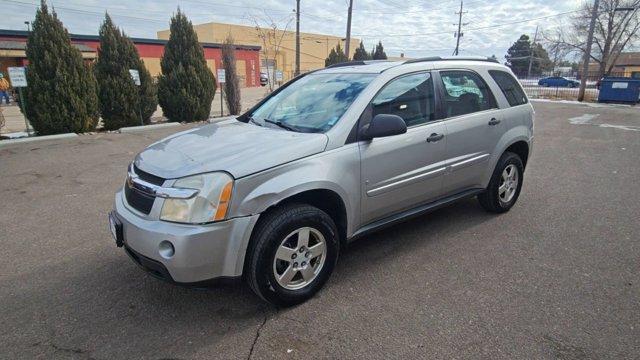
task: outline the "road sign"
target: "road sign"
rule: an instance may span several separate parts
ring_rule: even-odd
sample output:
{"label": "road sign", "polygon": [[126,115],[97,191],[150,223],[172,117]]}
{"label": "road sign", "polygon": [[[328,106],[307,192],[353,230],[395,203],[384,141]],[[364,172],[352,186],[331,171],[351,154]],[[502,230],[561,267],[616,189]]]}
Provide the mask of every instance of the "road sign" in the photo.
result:
{"label": "road sign", "polygon": [[283,72],[280,70],[276,70],[275,73],[275,80],[279,82],[283,81]]}
{"label": "road sign", "polygon": [[8,72],[11,84],[14,87],[27,87],[27,85],[26,72],[24,67],[8,67]]}
{"label": "road sign", "polygon": [[226,78],[225,69],[217,69],[217,75],[219,84],[220,83],[224,83],[226,82]]}
{"label": "road sign", "polygon": [[25,108],[26,107],[26,103],[22,88],[27,87],[26,71],[24,67],[8,67],[7,69],[9,77],[11,84],[14,88],[18,88],[20,99],[20,103],[24,116],[27,135],[30,136],[29,130],[29,126]]}
{"label": "road sign", "polygon": [[140,86],[141,84],[139,73],[139,71],[134,69],[129,69],[129,71],[130,75],[134,82],[136,86]]}

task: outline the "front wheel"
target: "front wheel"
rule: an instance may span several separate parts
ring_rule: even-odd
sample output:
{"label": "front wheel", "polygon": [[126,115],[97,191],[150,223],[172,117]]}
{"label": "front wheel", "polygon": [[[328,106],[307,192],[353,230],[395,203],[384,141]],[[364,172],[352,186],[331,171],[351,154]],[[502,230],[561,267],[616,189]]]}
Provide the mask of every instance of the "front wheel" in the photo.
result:
{"label": "front wheel", "polygon": [[491,212],[500,213],[506,212],[514,205],[518,198],[522,187],[524,167],[521,159],[517,154],[510,152],[505,152],[499,160],[495,168],[488,186],[482,194],[478,195],[478,199],[482,207],[486,210]]}
{"label": "front wheel", "polygon": [[271,211],[259,222],[252,237],[252,246],[248,249],[247,280],[253,291],[263,299],[277,306],[291,306],[305,301],[319,291],[330,276],[338,259],[339,245],[338,232],[332,219],[323,211],[315,207],[302,204],[289,204]]}

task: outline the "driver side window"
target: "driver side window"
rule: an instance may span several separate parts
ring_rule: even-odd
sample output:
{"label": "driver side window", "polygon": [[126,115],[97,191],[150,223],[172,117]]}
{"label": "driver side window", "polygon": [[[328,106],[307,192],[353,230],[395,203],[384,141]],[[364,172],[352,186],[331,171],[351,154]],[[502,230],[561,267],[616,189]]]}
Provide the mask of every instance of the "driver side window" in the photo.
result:
{"label": "driver side window", "polygon": [[415,126],[426,123],[435,119],[434,92],[432,79],[430,73],[415,73],[398,78],[391,81],[379,92],[371,102],[372,118],[379,114],[388,114],[400,116],[405,122],[407,127]]}

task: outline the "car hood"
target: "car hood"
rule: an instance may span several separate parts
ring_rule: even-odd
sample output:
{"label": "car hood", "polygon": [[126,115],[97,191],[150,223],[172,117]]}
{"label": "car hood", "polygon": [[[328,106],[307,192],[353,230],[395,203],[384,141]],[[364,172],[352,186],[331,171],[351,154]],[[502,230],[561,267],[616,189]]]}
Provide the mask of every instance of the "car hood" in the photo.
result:
{"label": "car hood", "polygon": [[327,135],[314,133],[300,133],[249,124],[232,119],[178,133],[154,143],[137,155],[134,164],[140,169],[151,174],[168,179],[178,178],[199,173],[218,171],[225,171],[238,178],[324,151],[328,140]]}

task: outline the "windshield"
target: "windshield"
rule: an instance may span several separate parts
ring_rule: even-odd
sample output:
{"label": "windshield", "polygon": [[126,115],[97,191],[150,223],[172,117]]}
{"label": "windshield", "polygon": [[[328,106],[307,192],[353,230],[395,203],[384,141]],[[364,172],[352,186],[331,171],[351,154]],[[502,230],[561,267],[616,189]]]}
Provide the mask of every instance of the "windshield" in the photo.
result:
{"label": "windshield", "polygon": [[295,131],[308,132],[324,132],[328,130],[337,122],[354,100],[376,75],[374,74],[310,74],[294,82],[265,102],[251,114],[251,119],[261,125],[270,124],[275,124],[279,127]]}

